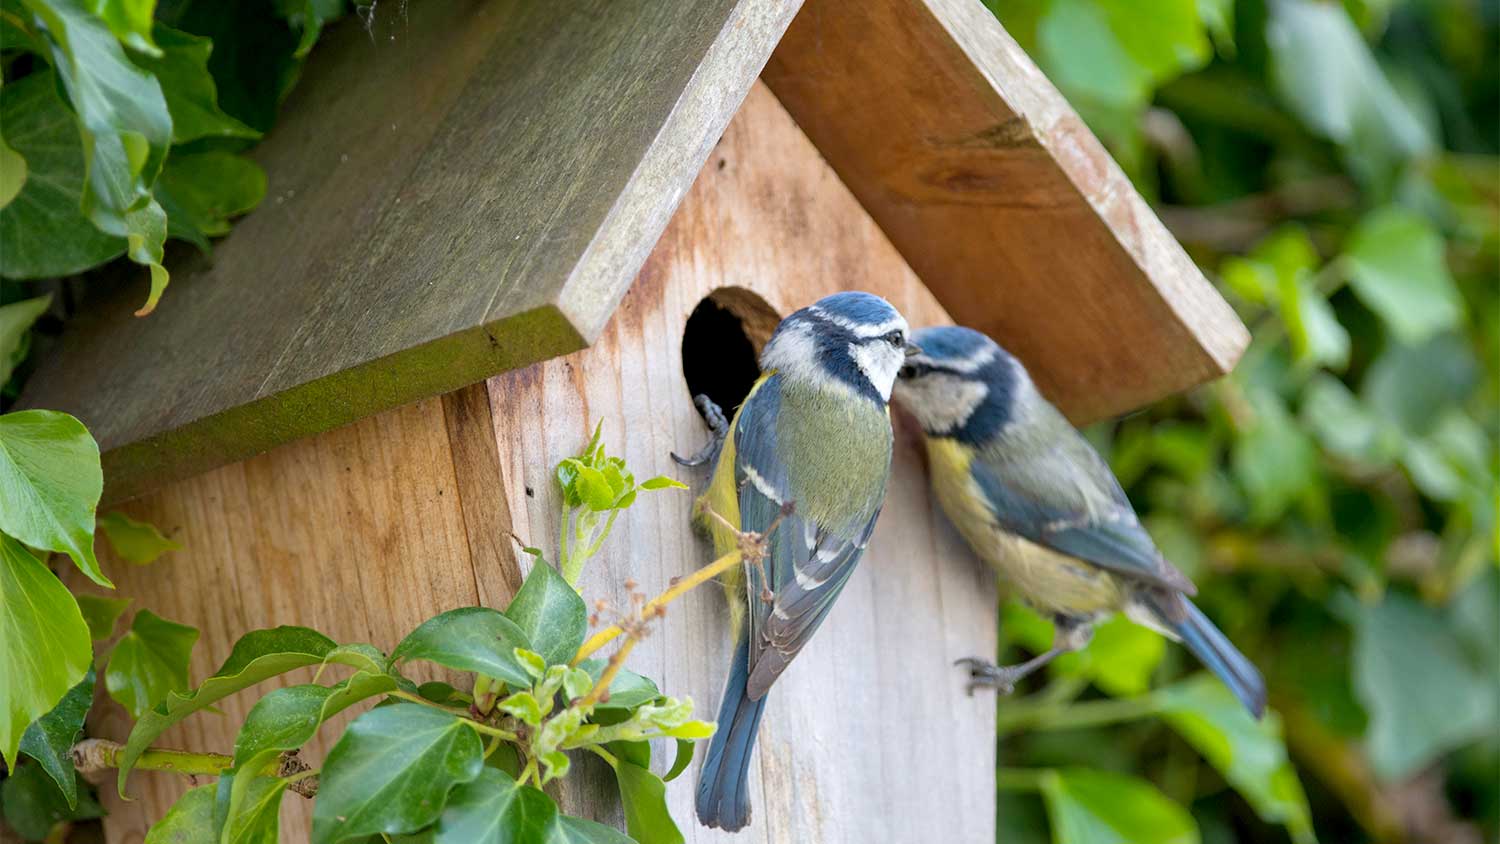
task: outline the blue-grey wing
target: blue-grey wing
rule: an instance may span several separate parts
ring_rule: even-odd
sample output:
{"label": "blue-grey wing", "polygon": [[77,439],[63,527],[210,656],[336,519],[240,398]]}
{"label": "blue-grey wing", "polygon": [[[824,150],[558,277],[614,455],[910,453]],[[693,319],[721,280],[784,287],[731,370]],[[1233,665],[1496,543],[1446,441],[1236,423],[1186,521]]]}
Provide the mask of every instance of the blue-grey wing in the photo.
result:
{"label": "blue-grey wing", "polygon": [[[797,513],[786,466],[778,449],[776,416],[781,406],[780,377],[772,375],[741,409],[735,432],[736,464],[741,530],[764,533],[775,523],[776,528],[768,537],[768,557],[761,566],[746,564],[745,575],[749,644],[749,676],[746,693],[754,700],[763,696],[820,625],[860,559],[878,516],[878,508],[848,536],[829,531]],[[791,502],[790,512],[783,506]]]}
{"label": "blue-grey wing", "polygon": [[1195,586],[1162,556],[1103,460],[1078,436],[1078,442],[1066,442],[1067,447],[1004,459],[982,454],[971,463],[970,471],[1002,529],[1127,578],[1195,595]]}

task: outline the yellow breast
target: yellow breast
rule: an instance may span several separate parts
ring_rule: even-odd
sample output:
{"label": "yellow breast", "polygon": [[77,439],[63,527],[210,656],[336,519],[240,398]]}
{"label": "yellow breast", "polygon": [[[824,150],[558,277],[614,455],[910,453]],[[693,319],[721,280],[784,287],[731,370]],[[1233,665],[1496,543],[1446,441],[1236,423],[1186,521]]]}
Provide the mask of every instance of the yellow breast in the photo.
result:
{"label": "yellow breast", "polygon": [[1041,611],[1051,613],[1089,614],[1120,608],[1123,596],[1114,578],[1102,570],[1074,558],[1043,547],[1002,529],[970,471],[973,450],[953,440],[945,438],[926,438],[933,489],[941,507],[978,555],[993,567],[1029,603]]}

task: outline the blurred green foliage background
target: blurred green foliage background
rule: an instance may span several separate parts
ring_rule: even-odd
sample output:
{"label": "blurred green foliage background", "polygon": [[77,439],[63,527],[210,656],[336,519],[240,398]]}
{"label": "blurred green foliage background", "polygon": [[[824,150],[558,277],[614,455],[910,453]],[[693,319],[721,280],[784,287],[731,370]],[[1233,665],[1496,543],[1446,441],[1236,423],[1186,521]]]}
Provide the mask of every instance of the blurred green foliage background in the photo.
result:
{"label": "blurred green foliage background", "polygon": [[[1267,674],[1274,714],[1255,725],[1178,649],[1121,619],[1103,627],[1088,650],[1063,662],[1023,694],[1000,700],[1000,842],[1376,841],[1457,844],[1500,841],[1500,486],[1500,158],[1500,3],[1476,0],[986,0],[989,6],[1082,115],[1254,333],[1253,344],[1231,377],[1093,432],[1160,545],[1200,585],[1200,604]],[[1017,604],[1003,609],[1003,660],[1046,649],[1051,626]]]}

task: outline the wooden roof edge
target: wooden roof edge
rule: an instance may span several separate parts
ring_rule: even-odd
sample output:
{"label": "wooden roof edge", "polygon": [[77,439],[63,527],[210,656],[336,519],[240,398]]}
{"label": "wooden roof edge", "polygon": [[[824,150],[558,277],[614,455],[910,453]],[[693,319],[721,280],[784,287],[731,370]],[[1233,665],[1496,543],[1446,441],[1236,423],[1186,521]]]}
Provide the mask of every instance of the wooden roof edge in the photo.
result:
{"label": "wooden roof edge", "polygon": [[[958,46],[995,87],[996,92],[1033,127],[1035,136],[1061,165],[1081,195],[1110,226],[1112,232],[1154,285],[1163,290],[1164,299],[1224,375],[1231,371],[1248,346],[1251,334],[1133,185],[1127,175],[1059,91],[990,11],[975,0],[925,0]],[[1007,75],[1026,77],[1035,83],[1029,86],[1000,85]],[[1105,171],[1103,180],[1092,178],[1101,167]]]}

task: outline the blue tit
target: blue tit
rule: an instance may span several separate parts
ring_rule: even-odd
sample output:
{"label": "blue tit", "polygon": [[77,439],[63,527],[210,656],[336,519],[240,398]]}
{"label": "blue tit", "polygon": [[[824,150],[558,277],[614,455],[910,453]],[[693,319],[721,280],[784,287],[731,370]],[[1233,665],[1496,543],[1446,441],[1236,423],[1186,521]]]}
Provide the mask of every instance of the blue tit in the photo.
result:
{"label": "blue tit", "polygon": [[902,368],[895,390],[896,401],[914,416],[923,429],[933,489],[944,511],[980,557],[997,569],[1027,602],[1056,621],[1053,648],[1021,665],[1003,667],[968,659],[975,685],[991,685],[1006,693],[1019,680],[1059,655],[1086,646],[1095,622],[1122,610],[1131,619],[1183,643],[1258,718],[1265,708],[1266,692],[1261,674],[1188,599],[1197,589],[1155,546],[1107,464],[1062,414],[1039,393],[1022,363],[985,335],[959,326],[919,330],[913,339],[924,349]]}
{"label": "blue tit", "polygon": [[[729,423],[708,489],[700,501],[700,524],[707,529],[720,556],[742,546],[738,530],[762,536],[766,559],[748,562],[724,579],[736,647],[713,736],[698,782],[696,813],[704,825],[738,831],[750,821],[748,766],[769,689],[822,623],[863,554],[884,500],[894,444],[887,403],[898,371],[915,347],[909,343],[907,322],[887,301],[868,293],[848,292],[829,296],[784,318],[760,355],[761,376]],[[700,396],[698,405],[712,425],[715,410]]]}

